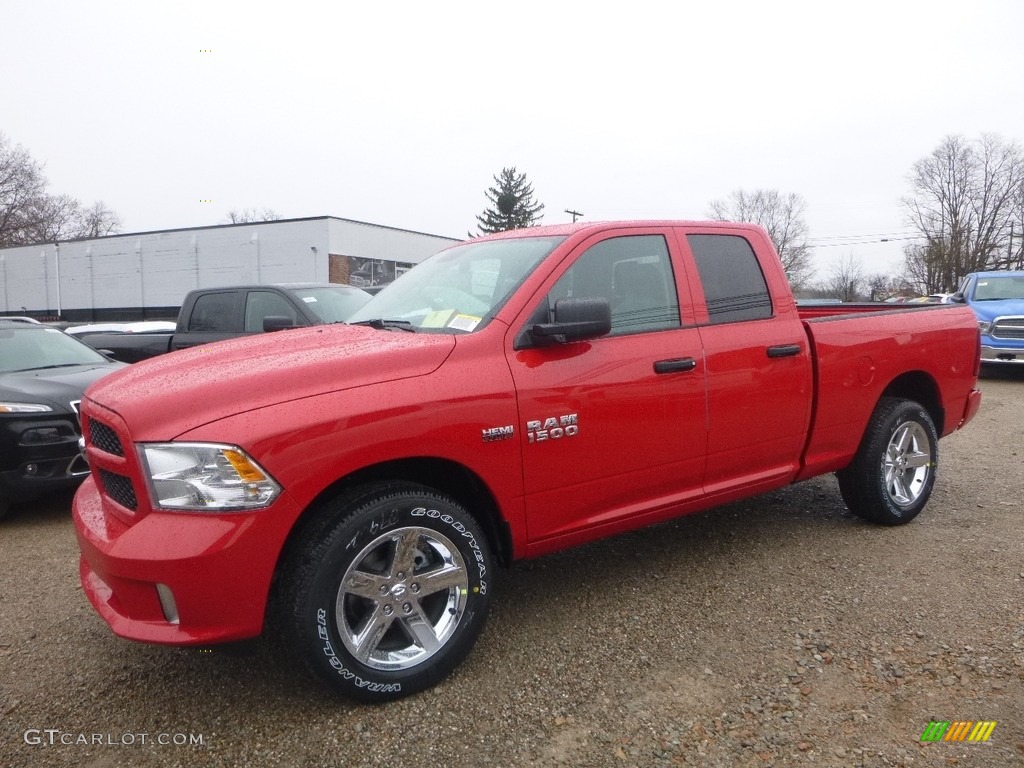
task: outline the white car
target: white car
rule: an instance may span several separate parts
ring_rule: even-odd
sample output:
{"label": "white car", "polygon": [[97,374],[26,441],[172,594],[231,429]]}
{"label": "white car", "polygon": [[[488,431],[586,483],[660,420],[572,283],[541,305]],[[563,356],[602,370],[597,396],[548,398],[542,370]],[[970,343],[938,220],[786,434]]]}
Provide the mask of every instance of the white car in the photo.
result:
{"label": "white car", "polygon": [[65,332],[75,337],[79,337],[95,333],[136,333],[159,332],[174,332],[176,325],[174,321],[140,321],[134,322],[90,324],[65,328]]}

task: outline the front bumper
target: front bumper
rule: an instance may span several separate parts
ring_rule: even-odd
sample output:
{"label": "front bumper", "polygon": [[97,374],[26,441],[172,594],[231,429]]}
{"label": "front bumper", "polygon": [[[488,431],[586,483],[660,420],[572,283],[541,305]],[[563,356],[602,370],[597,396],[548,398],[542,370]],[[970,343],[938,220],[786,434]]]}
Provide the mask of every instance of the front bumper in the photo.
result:
{"label": "front bumper", "polygon": [[1018,346],[1012,347],[987,344],[983,341],[981,348],[981,360],[985,363],[993,363],[1024,364],[1024,346]]}
{"label": "front bumper", "polygon": [[279,555],[289,529],[299,511],[284,493],[267,509],[245,513],[223,514],[150,512],[131,526],[104,512],[103,501],[93,479],[89,478],[75,495],[72,514],[81,553],[80,574],[83,589],[91,604],[117,635],[133,640],[172,645],[212,644],[254,637],[262,631],[268,595]]}
{"label": "front bumper", "polygon": [[50,492],[73,488],[88,475],[89,469],[79,444],[80,435],[74,417],[55,414],[35,415],[4,415],[0,423],[0,497],[16,502],[27,501]]}

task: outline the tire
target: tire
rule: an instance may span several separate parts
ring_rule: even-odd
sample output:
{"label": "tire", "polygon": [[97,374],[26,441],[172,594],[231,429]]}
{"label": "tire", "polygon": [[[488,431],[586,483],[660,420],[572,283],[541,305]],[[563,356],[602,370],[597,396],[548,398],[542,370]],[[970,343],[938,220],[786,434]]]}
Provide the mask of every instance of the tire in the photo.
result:
{"label": "tire", "polygon": [[489,582],[493,564],[485,536],[473,517],[456,501],[418,485],[391,483],[361,489],[326,506],[319,519],[300,536],[284,581],[284,615],[290,651],[298,653],[314,677],[347,697],[366,702],[383,702],[416,693],[443,680],[468,654],[483,627],[490,606]]}
{"label": "tire", "polygon": [[926,505],[934,486],[938,462],[938,437],[936,428],[927,410],[915,401],[885,396],[877,405],[853,462],[837,474],[843,499],[854,514],[873,523],[891,526],[905,524],[914,518]]}
{"label": "tire", "polygon": [[5,519],[10,509],[10,504],[9,500],[1,496],[0,497],[0,520]]}

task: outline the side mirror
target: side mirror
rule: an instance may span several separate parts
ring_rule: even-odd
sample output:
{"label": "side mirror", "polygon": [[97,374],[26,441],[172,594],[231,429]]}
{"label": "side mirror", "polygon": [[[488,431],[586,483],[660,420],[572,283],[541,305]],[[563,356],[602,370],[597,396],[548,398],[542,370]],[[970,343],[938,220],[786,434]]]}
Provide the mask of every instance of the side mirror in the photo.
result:
{"label": "side mirror", "polygon": [[529,327],[528,332],[535,342],[542,344],[554,342],[561,343],[570,343],[598,337],[608,334],[611,328],[611,313],[609,300],[603,297],[560,298],[554,305],[554,322],[535,324]]}
{"label": "side mirror", "polygon": [[966,303],[966,298],[962,292],[956,292],[949,297],[949,301],[952,303]]}
{"label": "side mirror", "polygon": [[291,318],[283,316],[268,316],[263,319],[263,332],[272,332],[287,329],[294,328],[295,324]]}

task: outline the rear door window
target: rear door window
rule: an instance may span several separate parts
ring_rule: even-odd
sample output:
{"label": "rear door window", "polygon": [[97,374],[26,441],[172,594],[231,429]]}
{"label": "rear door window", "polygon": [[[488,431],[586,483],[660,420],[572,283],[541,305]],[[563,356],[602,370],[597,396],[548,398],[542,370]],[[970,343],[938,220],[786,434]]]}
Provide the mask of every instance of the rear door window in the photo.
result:
{"label": "rear door window", "polygon": [[733,235],[711,235],[689,234],[687,240],[695,260],[705,296],[710,324],[716,324],[770,318],[774,310],[762,270],[753,249],[745,238]]}
{"label": "rear door window", "polygon": [[241,316],[238,310],[239,302],[239,291],[220,291],[204,294],[198,297],[193,307],[188,326],[188,332],[241,332]]}

